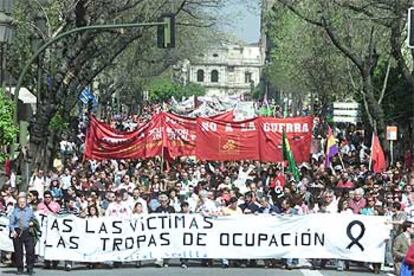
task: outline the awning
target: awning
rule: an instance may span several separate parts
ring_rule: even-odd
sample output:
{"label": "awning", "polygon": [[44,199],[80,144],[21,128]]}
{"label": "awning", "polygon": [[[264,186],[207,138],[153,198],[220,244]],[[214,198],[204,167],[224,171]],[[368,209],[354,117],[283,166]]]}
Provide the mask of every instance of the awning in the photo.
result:
{"label": "awning", "polygon": [[[31,93],[27,88],[21,87],[19,93],[19,100],[25,104],[36,104],[37,100],[36,96]],[[14,95],[15,89],[13,86],[11,89],[11,94]]]}

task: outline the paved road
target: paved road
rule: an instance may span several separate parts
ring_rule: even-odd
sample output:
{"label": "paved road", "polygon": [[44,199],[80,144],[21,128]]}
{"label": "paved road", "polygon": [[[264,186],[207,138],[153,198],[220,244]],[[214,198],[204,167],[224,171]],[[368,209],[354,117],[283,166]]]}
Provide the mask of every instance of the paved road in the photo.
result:
{"label": "paved road", "polygon": [[[173,276],[188,276],[192,275],[207,276],[249,276],[253,275],[268,276],[282,275],[291,276],[362,276],[375,275],[365,267],[358,267],[352,266],[350,271],[343,272],[335,271],[333,268],[324,270],[311,270],[307,268],[299,268],[291,270],[256,268],[235,268],[223,269],[219,267],[212,267],[208,268],[197,266],[191,266],[187,269],[183,269],[178,266],[178,264],[173,264],[166,268],[157,268],[151,265],[147,265],[140,268],[135,268],[132,266],[125,265],[121,268],[115,269],[109,269],[105,268],[99,269],[88,269],[84,266],[77,266],[70,272],[65,272],[61,266],[56,270],[45,270],[40,267],[36,269],[36,276],[47,275],[89,276],[93,275],[102,276],[110,276],[115,275],[130,276],[166,276],[164,275]],[[6,267],[8,268],[0,268],[0,275],[15,275],[16,271],[14,268]],[[388,272],[383,271],[380,275],[393,275]]]}

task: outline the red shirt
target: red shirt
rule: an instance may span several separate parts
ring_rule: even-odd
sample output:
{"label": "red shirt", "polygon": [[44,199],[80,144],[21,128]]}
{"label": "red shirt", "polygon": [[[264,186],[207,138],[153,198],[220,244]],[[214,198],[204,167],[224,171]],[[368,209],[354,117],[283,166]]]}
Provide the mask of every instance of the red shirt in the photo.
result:
{"label": "red shirt", "polygon": [[410,245],[406,254],[405,261],[412,269],[414,266],[414,244],[413,244],[411,245]]}
{"label": "red shirt", "polygon": [[349,181],[343,182],[345,181],[340,180],[337,185],[338,188],[350,188],[350,189],[354,188],[354,186],[353,182],[348,180]]}

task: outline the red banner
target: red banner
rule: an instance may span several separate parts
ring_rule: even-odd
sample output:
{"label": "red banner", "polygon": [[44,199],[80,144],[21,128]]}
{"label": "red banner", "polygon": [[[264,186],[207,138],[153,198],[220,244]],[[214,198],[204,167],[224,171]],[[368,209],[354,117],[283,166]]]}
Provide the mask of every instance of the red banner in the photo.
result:
{"label": "red banner", "polygon": [[90,123],[86,137],[84,155],[86,159],[102,160],[109,159],[136,159],[147,158],[160,155],[162,147],[162,118],[160,114],[153,116],[153,119],[142,127],[132,132],[121,132],[117,131],[106,124],[97,120],[93,117],[90,118]]}
{"label": "red banner", "polygon": [[231,122],[235,121],[234,120],[234,114],[233,110],[231,110],[229,111],[212,116],[208,117],[211,119],[222,121]]}
{"label": "red banner", "polygon": [[195,156],[196,125],[196,120],[191,118],[176,115],[168,113],[164,113],[165,119],[164,124],[165,136],[164,146],[168,152],[169,156],[173,158],[180,156]]}
{"label": "red banner", "polygon": [[296,162],[298,163],[310,161],[310,154],[312,137],[313,117],[300,117],[280,119],[267,117],[259,117],[258,119],[260,143],[260,159],[263,161],[279,162],[283,161],[282,146],[282,134],[284,128]]}
{"label": "red banner", "polygon": [[197,118],[196,157],[202,160],[259,160],[259,150],[258,127],[257,120],[255,119],[239,122],[227,122],[215,120],[207,118]]}
{"label": "red banner", "polygon": [[191,156],[195,155],[202,160],[256,160],[276,162],[282,162],[282,133],[285,128],[295,159],[299,163],[309,161],[312,137],[312,117],[303,117],[282,119],[262,117],[240,122],[221,120],[233,118],[230,112],[219,115],[220,120],[211,118],[201,118],[195,119],[167,113],[161,113],[154,116],[148,123],[133,132],[120,132],[113,129],[108,125],[98,121],[92,116],[85,143],[85,158],[98,160],[111,159],[141,159],[161,155],[163,146],[169,157],[174,158],[181,156]]}
{"label": "red banner", "polygon": [[[195,118],[186,117],[173,114],[169,113],[163,113],[165,117],[164,125],[165,135],[166,140],[164,142],[164,146],[168,152],[170,157],[175,158],[181,156],[194,156],[196,153],[195,149],[196,145],[196,127],[197,123]],[[208,118],[221,121],[233,121],[234,118],[233,111],[228,111]]]}

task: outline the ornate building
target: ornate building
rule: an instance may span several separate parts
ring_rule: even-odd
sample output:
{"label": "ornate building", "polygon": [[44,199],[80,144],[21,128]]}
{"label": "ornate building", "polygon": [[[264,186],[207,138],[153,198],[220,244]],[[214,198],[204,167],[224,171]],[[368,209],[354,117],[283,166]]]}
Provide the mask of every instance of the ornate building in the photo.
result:
{"label": "ornate building", "polygon": [[259,45],[255,44],[247,45],[229,44],[231,45],[223,45],[209,49],[186,65],[182,68],[182,72],[186,75],[187,81],[197,83],[205,87],[209,96],[216,95],[216,96],[231,95],[242,95],[249,94],[259,84],[261,71],[263,64],[262,57]]}

